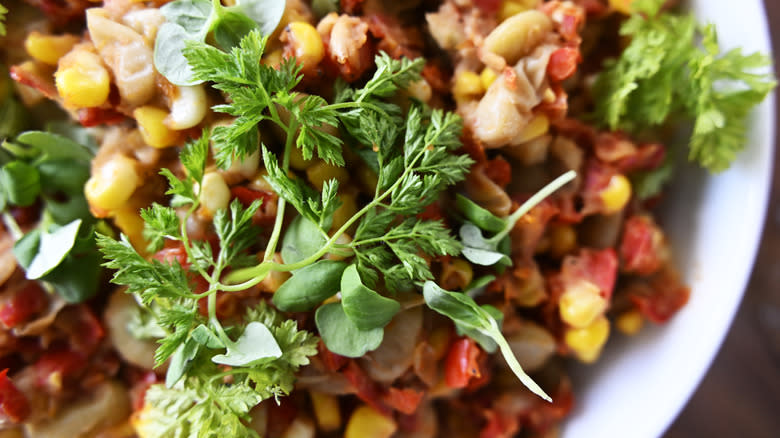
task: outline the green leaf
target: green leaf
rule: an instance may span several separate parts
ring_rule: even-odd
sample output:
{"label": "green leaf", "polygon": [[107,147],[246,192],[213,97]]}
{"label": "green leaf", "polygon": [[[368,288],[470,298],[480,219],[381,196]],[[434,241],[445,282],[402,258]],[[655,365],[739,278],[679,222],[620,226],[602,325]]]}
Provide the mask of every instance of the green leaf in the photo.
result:
{"label": "green leaf", "polygon": [[35,149],[47,160],[71,159],[88,163],[92,160],[94,154],[89,148],[70,139],[62,135],[48,132],[38,131],[28,131],[17,136],[16,140],[17,142],[31,147]]}
{"label": "green leaf", "polygon": [[63,192],[68,195],[75,197],[84,197],[84,186],[90,176],[90,172],[89,163],[66,158],[64,159],[54,159],[41,162],[36,167],[40,175],[40,181],[43,192],[52,193]]}
{"label": "green leaf", "polygon": [[462,253],[465,258],[471,262],[479,265],[490,266],[500,262],[511,264],[511,259],[504,254],[498,251],[498,243],[484,238],[480,229],[475,225],[467,222],[461,226],[459,233],[464,246]]}
{"label": "green leaf", "polygon": [[54,222],[58,224],[66,224],[80,218],[85,223],[93,223],[95,219],[91,215],[87,201],[83,196],[74,196],[63,202],[58,202],[52,199],[46,199],[45,204],[45,210]]}
{"label": "green leaf", "polygon": [[375,350],[381,344],[384,334],[383,328],[364,330],[359,329],[345,313],[341,303],[329,303],[317,309],[315,316],[315,321],[320,334],[326,347],[334,353],[348,357],[361,357],[367,352]]}
{"label": "green leaf", "polygon": [[102,271],[100,263],[101,257],[97,251],[93,250],[82,254],[70,254],[52,271],[43,277],[42,280],[52,285],[57,293],[68,303],[82,303],[96,294],[101,283]]}
{"label": "green leaf", "polygon": [[218,46],[225,50],[238,46],[242,38],[257,27],[257,23],[242,12],[228,8],[224,12],[219,14],[219,18],[214,25],[213,32],[214,38]]}
{"label": "green leaf", "polygon": [[26,234],[14,244],[13,252],[19,265],[26,270],[37,254],[40,244],[41,232],[40,228],[35,228]]}
{"label": "green leaf", "polygon": [[58,229],[51,233],[47,231],[42,232],[40,238],[40,244],[38,252],[31,262],[26,271],[26,277],[29,279],[38,279],[49,273],[61,263],[73,247],[82,221],[78,219]]}
{"label": "green leaf", "polygon": [[551,401],[550,397],[522,370],[506,340],[501,333],[499,325],[491,310],[478,306],[473,299],[462,293],[446,291],[431,281],[426,281],[423,287],[423,293],[426,304],[433,310],[451,319],[461,331],[467,334],[480,334],[475,339],[478,343],[480,339],[489,338],[499,347],[504,358],[509,366],[519,379],[527,388],[547,401]]}
{"label": "green leaf", "polygon": [[400,305],[397,301],[382,296],[362,284],[356,265],[350,265],[343,273],[341,280],[342,304],[344,312],[351,320],[358,329],[365,331],[385,327],[400,310]]}
{"label": "green leaf", "polygon": [[204,346],[212,349],[225,348],[225,345],[213,331],[208,328],[203,324],[199,324],[190,334],[191,338],[200,344]]}
{"label": "green leaf", "polygon": [[267,360],[278,358],[282,356],[282,351],[276,341],[272,333],[264,324],[257,322],[251,322],[246,327],[244,332],[235,343],[225,345],[227,349],[226,354],[215,355],[211,358],[214,363],[232,366],[251,366]]}
{"label": "green leaf", "polygon": [[238,0],[237,4],[244,13],[250,18],[256,22],[260,29],[261,35],[271,35],[280,23],[285,10],[286,1],[274,0]]}
{"label": "green leaf", "polygon": [[[456,322],[455,325],[457,334],[463,336],[468,336],[477,342],[483,349],[489,353],[495,353],[498,346],[492,337],[484,334],[480,331],[469,327],[466,327]],[[495,319],[500,328],[504,316],[501,311],[494,307],[489,305],[482,305],[481,308]]]}
{"label": "green leaf", "polygon": [[319,251],[325,243],[326,239],[322,232],[316,224],[300,215],[293,220],[285,233],[282,244],[281,255],[285,264],[293,264],[305,259]]}
{"label": "green leaf", "polygon": [[471,222],[483,230],[493,232],[498,232],[502,230],[506,224],[504,220],[495,216],[489,211],[483,208],[471,200],[460,194],[456,194],[456,205],[459,211],[465,216],[467,220]]}
{"label": "green leaf", "polygon": [[181,86],[187,86],[196,85],[205,82],[204,80],[195,78],[192,68],[183,54],[187,42],[192,40],[192,35],[185,30],[182,26],[172,22],[166,22],[161,25],[157,32],[154,49],[153,58],[155,69],[173,84]]}
{"label": "green leaf", "polygon": [[3,193],[6,200],[12,204],[20,206],[28,206],[33,204],[39,195],[41,188],[39,172],[33,167],[21,161],[13,161],[0,168],[0,189]]}
{"label": "green leaf", "polygon": [[193,339],[191,338],[178,347],[171,357],[166,375],[165,385],[169,388],[173,387],[186,373],[190,367],[192,361],[196,356],[201,345]]}
{"label": "green leaf", "polygon": [[168,22],[174,23],[182,27],[186,33],[190,35],[195,39],[201,40],[205,37],[209,30],[213,7],[211,1],[207,0],[177,0],[166,4],[159,9]]}
{"label": "green leaf", "polygon": [[326,299],[334,295],[339,289],[339,282],[347,265],[344,261],[321,260],[295,271],[293,275],[280,286],[274,294],[272,300],[275,306],[281,310],[289,312],[301,312],[310,310]]}

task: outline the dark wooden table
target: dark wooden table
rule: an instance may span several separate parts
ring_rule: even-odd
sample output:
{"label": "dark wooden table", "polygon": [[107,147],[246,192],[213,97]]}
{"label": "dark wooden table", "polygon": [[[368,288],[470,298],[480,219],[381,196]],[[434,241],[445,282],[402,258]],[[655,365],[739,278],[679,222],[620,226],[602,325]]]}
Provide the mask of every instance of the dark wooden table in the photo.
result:
{"label": "dark wooden table", "polygon": [[[666,433],[665,438],[714,437],[771,438],[780,437],[780,149],[776,138],[774,173],[771,196],[760,250],[745,296],[729,333],[713,365],[684,410]],[[780,71],[780,0],[764,0],[770,22],[774,52],[775,71]],[[780,111],[775,125],[780,128]]]}

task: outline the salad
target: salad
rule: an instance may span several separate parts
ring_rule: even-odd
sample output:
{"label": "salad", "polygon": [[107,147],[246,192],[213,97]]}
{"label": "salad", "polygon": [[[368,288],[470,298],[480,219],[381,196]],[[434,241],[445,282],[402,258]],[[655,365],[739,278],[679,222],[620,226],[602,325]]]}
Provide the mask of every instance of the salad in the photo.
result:
{"label": "salad", "polygon": [[614,330],[632,336],[646,323],[663,324],[685,305],[690,292],[677,273],[663,229],[652,215],[681,159],[687,158],[715,173],[725,170],[744,146],[748,113],[776,86],[764,55],[720,50],[714,27],[699,24],[670,0],[401,0],[281,0],[67,1],[30,0],[2,6],[5,68],[0,89],[0,208],[3,220],[0,236],[0,437],[285,437],[345,436],[349,438],[554,436],[576,402],[565,365],[572,361],[594,364]]}

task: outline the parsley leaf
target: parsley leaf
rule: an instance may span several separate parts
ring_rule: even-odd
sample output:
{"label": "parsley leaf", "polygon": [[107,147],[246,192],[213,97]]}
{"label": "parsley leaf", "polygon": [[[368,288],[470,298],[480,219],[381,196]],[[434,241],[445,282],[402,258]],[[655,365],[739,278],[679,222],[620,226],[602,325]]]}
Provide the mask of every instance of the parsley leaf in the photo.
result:
{"label": "parsley leaf", "polygon": [[686,118],[693,122],[693,132],[689,142],[689,159],[715,173],[725,170],[744,147],[746,139],[746,121],[753,107],[759,104],[775,86],[776,82],[771,74],[762,72],[771,64],[769,58],[760,54],[745,55],[738,49],[721,54],[714,26],[700,27],[692,14],[675,14],[660,10],[664,0],[637,0],[632,5],[634,13],[621,27],[620,34],[631,41],[618,59],[607,62],[594,87],[597,119],[609,128],[638,132],[651,127]]}

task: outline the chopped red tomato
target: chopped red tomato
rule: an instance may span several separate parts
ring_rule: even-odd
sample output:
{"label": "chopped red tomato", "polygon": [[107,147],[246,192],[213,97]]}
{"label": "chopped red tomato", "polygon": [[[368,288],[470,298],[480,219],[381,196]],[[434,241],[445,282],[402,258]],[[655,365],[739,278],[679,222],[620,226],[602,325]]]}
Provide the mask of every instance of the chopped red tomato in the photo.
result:
{"label": "chopped red tomato", "polygon": [[507,416],[496,410],[489,410],[484,413],[487,418],[487,424],[481,429],[479,438],[510,438],[515,436],[520,430],[519,420],[513,416]]}
{"label": "chopped red tomato", "polygon": [[48,304],[48,299],[45,292],[41,288],[36,281],[26,281],[22,286],[17,288],[12,291],[10,296],[0,304],[0,322],[8,329],[18,326],[26,322],[33,316],[45,310]]}
{"label": "chopped red tomato", "polygon": [[371,379],[359,365],[354,360],[349,362],[341,372],[347,379],[355,389],[357,397],[364,402],[379,412],[389,416],[391,409],[384,403],[383,399],[384,395],[381,386]]}
{"label": "chopped red tomato", "polygon": [[448,351],[445,361],[445,381],[446,385],[452,388],[465,388],[469,383],[472,378],[479,378],[481,374],[478,360],[481,350],[471,338],[461,337],[453,342]]}
{"label": "chopped red tomato", "polygon": [[486,162],[485,175],[499,186],[503,188],[511,181],[512,176],[510,164],[503,158],[501,156]]}
{"label": "chopped red tomato", "polygon": [[391,408],[404,414],[411,415],[416,411],[423,397],[424,393],[410,388],[398,389],[399,388],[390,387],[383,399]]}
{"label": "chopped red tomato", "polygon": [[660,269],[666,257],[666,251],[662,232],[657,226],[652,219],[646,216],[633,216],[626,221],[620,244],[619,251],[623,271],[648,276]]}
{"label": "chopped red tomato", "polygon": [[86,356],[80,353],[69,350],[58,350],[44,353],[33,365],[35,376],[35,382],[38,387],[47,389],[53,393],[60,392],[63,388],[76,381],[81,375],[85,369]]}
{"label": "chopped red tomato", "polygon": [[548,76],[554,81],[561,82],[570,77],[576,72],[578,63],[581,62],[581,55],[578,48],[564,47],[554,51],[551,55],[547,68]]}
{"label": "chopped red tomato", "polygon": [[325,347],[324,342],[320,341],[318,344],[318,354],[324,365],[327,370],[333,372],[337,371],[346,366],[349,361],[347,357],[342,356],[332,352]]}
{"label": "chopped red tomato", "polygon": [[69,306],[62,310],[58,316],[56,324],[61,331],[69,334],[69,342],[72,349],[84,354],[89,354],[93,352],[105,335],[105,331],[100,321],[94,314],[92,310],[85,304],[79,304],[81,305]]}
{"label": "chopped red tomato", "polygon": [[563,260],[561,272],[561,279],[565,285],[578,282],[583,279],[593,284],[599,288],[601,295],[608,299],[612,296],[613,290],[617,276],[617,256],[613,248],[608,248],[603,250],[582,249],[579,254],[571,256],[566,256]]}
{"label": "chopped red tomato", "polygon": [[29,416],[31,409],[28,401],[24,394],[18,389],[7,375],[9,369],[0,370],[0,421],[3,416],[15,423],[21,423]]}
{"label": "chopped red tomato", "polygon": [[649,283],[638,282],[628,286],[628,294],[631,300],[643,315],[651,321],[657,323],[665,323],[687,303],[690,295],[690,289],[679,282],[676,274],[667,270],[663,270],[657,274],[653,276]]}
{"label": "chopped red tomato", "polygon": [[80,124],[85,127],[92,127],[100,125],[111,125],[118,124],[124,121],[125,115],[113,109],[97,108],[83,108],[78,111],[78,119]]}

